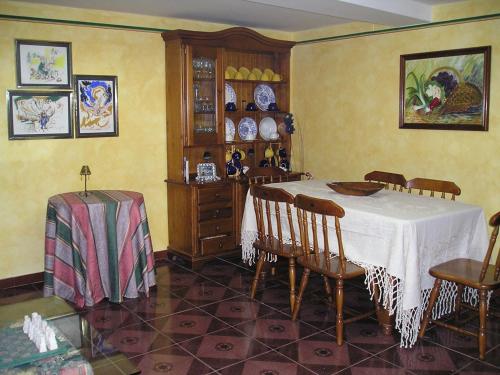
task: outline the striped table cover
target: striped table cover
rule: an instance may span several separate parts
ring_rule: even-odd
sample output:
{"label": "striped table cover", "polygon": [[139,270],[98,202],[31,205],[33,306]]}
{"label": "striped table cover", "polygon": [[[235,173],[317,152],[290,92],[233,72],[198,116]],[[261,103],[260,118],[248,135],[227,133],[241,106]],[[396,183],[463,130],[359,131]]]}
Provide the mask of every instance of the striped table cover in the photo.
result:
{"label": "striped table cover", "polygon": [[53,196],[48,201],[46,223],[44,288],[44,295],[49,296],[54,294],[74,303],[79,307],[91,306],[106,298],[115,303],[120,303],[125,298],[137,298],[140,291],[149,296],[149,288],[155,285],[154,262],[153,253],[143,195],[137,192],[110,190],[89,191],[87,196],[80,192],[65,193]]}

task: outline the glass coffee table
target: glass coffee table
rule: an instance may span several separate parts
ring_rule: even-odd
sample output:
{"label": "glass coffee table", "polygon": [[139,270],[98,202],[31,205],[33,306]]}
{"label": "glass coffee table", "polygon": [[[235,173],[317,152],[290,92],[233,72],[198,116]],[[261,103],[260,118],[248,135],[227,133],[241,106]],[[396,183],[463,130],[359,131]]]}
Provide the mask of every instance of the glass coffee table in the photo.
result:
{"label": "glass coffee table", "polygon": [[6,327],[17,322],[22,322],[25,315],[29,315],[33,312],[37,312],[45,319],[57,328],[68,340],[74,348],[78,350],[80,355],[90,363],[95,374],[104,374],[108,375],[121,374],[131,375],[136,374],[140,374],[140,370],[126,358],[127,357],[102,340],[98,331],[91,326],[88,321],[83,318],[68,304],[62,299],[56,296],[40,298],[4,306],[0,306],[0,328]]}

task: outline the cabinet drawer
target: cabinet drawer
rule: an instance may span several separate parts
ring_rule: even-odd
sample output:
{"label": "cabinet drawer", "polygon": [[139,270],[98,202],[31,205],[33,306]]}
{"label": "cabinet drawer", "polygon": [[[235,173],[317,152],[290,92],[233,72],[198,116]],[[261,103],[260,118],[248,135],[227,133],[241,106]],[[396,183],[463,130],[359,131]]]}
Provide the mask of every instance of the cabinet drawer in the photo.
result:
{"label": "cabinet drawer", "polygon": [[232,202],[219,202],[219,203],[202,206],[199,207],[199,222],[215,219],[230,218],[232,217]]}
{"label": "cabinet drawer", "polygon": [[211,220],[199,223],[199,236],[200,238],[218,235],[223,234],[232,234],[233,230],[233,222],[231,218],[230,219],[220,220]]}
{"label": "cabinet drawer", "polygon": [[200,189],[198,191],[198,201],[199,205],[202,205],[217,202],[223,202],[232,201],[232,191],[230,186],[218,188]]}
{"label": "cabinet drawer", "polygon": [[231,236],[221,236],[210,238],[200,240],[201,246],[201,252],[203,256],[207,255],[221,253],[235,248],[235,243],[234,238],[231,234]]}

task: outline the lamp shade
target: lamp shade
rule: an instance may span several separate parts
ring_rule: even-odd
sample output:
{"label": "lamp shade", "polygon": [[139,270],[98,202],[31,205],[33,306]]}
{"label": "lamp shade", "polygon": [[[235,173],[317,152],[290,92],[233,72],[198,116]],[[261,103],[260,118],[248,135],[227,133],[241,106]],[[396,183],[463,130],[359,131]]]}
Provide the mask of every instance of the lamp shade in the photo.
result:
{"label": "lamp shade", "polygon": [[85,176],[91,175],[91,173],[90,169],[88,165],[83,165],[81,168],[80,175]]}

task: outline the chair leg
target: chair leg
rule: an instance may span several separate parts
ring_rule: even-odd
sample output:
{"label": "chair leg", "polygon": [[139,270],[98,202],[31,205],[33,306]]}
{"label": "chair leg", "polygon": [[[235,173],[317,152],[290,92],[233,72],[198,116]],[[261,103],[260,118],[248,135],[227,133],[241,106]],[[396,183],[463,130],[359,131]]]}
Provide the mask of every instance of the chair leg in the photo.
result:
{"label": "chair leg", "polygon": [[298,294],[295,301],[295,305],[292,311],[292,319],[294,322],[297,318],[300,307],[303,294],[307,285],[310,273],[310,271],[308,268],[304,268],[303,274],[302,276]]}
{"label": "chair leg", "polygon": [[296,295],[295,287],[296,279],[296,273],[295,258],[291,257],[289,259],[289,273],[290,295],[290,304],[291,312],[293,313],[295,305]]}
{"label": "chair leg", "polygon": [[337,345],[343,345],[343,324],[344,326],[343,319],[343,300],[344,296],[343,289],[343,279],[337,279],[336,282],[336,327]]}
{"label": "chair leg", "polygon": [[487,290],[479,290],[479,321],[480,319],[479,328],[479,333],[478,337],[479,345],[479,359],[484,360],[486,349],[486,344],[487,340],[486,333],[486,327],[487,305]]}
{"label": "chair leg", "polygon": [[251,289],[250,296],[252,299],[256,297],[255,296],[259,278],[263,268],[265,262],[266,254],[263,250],[260,253],[258,262],[257,262],[255,275],[252,284]]}
{"label": "chair leg", "polygon": [[331,286],[328,277],[323,275],[324,284],[326,295],[327,293],[328,302],[331,304],[333,304],[333,295]]}
{"label": "chair leg", "polygon": [[457,294],[455,300],[455,318],[457,322],[459,321],[461,309],[462,298],[464,287],[464,285],[460,284],[458,284]]}
{"label": "chair leg", "polygon": [[424,315],[423,321],[422,321],[419,333],[419,337],[421,338],[425,335],[425,330],[428,324],[431,317],[433,307],[439,295],[439,293],[442,281],[441,279],[436,279],[429,299],[429,303]]}

